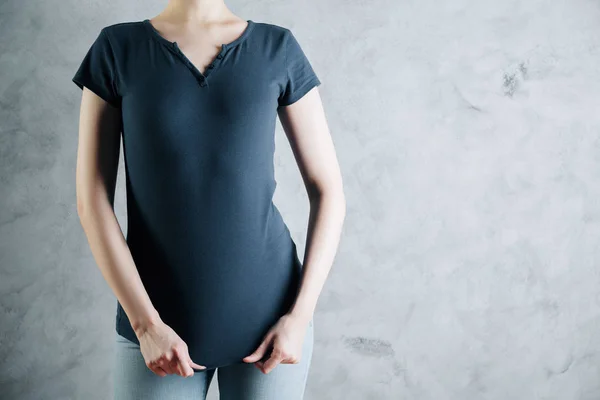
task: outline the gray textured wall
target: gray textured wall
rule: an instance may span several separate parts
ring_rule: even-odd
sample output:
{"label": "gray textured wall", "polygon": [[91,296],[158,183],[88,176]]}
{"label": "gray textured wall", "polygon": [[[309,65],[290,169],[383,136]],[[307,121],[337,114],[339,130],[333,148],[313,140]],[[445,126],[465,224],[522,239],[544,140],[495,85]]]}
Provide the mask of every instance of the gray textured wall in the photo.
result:
{"label": "gray textured wall", "polygon": [[[348,208],[346,224],[338,256],[315,315],[315,350],[306,399],[413,399],[417,400],[600,399],[600,112],[599,4],[591,0],[455,1],[239,1],[228,3],[239,16],[288,26],[295,32],[323,82],[321,91],[345,180]],[[4,1],[0,3],[0,201],[0,386],[1,399],[109,399],[115,299],[94,263],[76,214],[74,179],[80,90],[69,80],[100,28],[112,23],[155,16],[166,1]],[[279,125],[277,133],[277,203],[303,253],[308,205],[292,154]],[[122,164],[116,210],[126,230],[124,179]]]}

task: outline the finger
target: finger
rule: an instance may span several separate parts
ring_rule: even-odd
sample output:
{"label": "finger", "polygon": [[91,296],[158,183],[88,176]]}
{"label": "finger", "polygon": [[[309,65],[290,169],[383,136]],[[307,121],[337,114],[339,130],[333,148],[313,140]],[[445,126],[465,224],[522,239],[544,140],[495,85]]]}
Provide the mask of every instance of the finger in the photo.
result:
{"label": "finger", "polygon": [[183,377],[187,377],[187,371],[184,367],[183,363],[178,359],[180,358],[174,358],[171,362],[170,364],[172,369],[175,373],[176,374]]}
{"label": "finger", "polygon": [[264,374],[268,374],[270,372],[280,363],[283,358],[280,352],[274,351],[271,355],[271,356],[268,360],[264,362],[263,368],[263,372]]}
{"label": "finger", "polygon": [[299,357],[289,356],[279,362],[282,364],[297,364],[301,361]]}
{"label": "finger", "polygon": [[[189,367],[201,370],[205,370],[206,366],[198,364],[191,360],[188,349],[187,344],[186,345],[184,341],[183,350],[179,351],[178,352],[178,353],[183,360],[185,360],[186,364],[190,366]],[[192,372],[194,372],[193,369]]]}
{"label": "finger", "polygon": [[158,364],[152,362],[150,363],[146,363],[147,367],[155,374],[161,377],[163,377],[167,375],[167,372],[162,369]]}
{"label": "finger", "polygon": [[169,374],[168,373],[168,372],[163,369],[159,366],[154,367],[154,368],[156,371],[157,375],[163,377]]}
{"label": "finger", "polygon": [[187,362],[181,361],[178,363],[178,367],[181,372],[180,376],[181,375],[183,377],[190,377],[194,375],[194,372]]}
{"label": "finger", "polygon": [[171,366],[176,372],[176,374],[182,376],[182,377],[186,377],[188,372],[187,371],[184,366],[182,361],[183,359],[179,350],[178,347],[173,347],[172,350],[172,358],[170,362]]}
{"label": "finger", "polygon": [[157,361],[158,366],[162,368],[167,374],[176,374],[177,372],[173,368],[170,361],[163,357]]}
{"label": "finger", "polygon": [[187,356],[186,358],[187,353],[183,353],[180,349],[174,348],[173,350],[176,358],[177,364],[177,369],[182,377],[186,377],[193,376],[194,372],[187,362]]}
{"label": "finger", "polygon": [[267,347],[267,344],[264,340],[255,351],[249,355],[243,358],[243,361],[247,363],[252,363],[257,361],[261,359],[263,356]]}
{"label": "finger", "polygon": [[169,365],[171,369],[174,373],[176,375],[182,376],[183,372],[180,367],[178,361],[174,359],[169,362]]}
{"label": "finger", "polygon": [[206,369],[206,366],[201,365],[196,363],[190,359],[188,361],[189,366],[193,368],[202,370]]}
{"label": "finger", "polygon": [[254,364],[260,371],[264,373],[264,366],[265,362],[269,359],[273,350],[272,346],[269,347],[269,348],[258,361],[257,360]]}
{"label": "finger", "polygon": [[263,340],[256,350],[251,354],[243,359],[244,362],[251,363],[259,361],[264,355],[266,351],[270,344],[271,338],[270,334],[269,333]]}
{"label": "finger", "polygon": [[177,375],[181,375],[181,372],[179,368],[177,356],[175,352],[175,348],[169,352],[167,352],[164,356],[164,358],[169,369],[172,373]]}
{"label": "finger", "polygon": [[255,367],[259,369],[260,371],[264,373],[264,361],[258,361],[254,363]]}

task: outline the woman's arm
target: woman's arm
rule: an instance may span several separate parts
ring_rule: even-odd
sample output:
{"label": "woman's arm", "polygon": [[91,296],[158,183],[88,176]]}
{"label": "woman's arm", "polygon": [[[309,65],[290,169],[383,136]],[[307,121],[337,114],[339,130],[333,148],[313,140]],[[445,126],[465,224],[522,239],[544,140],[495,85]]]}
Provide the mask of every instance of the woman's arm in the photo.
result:
{"label": "woman's arm", "polygon": [[119,157],[121,123],[119,109],[111,106],[86,88],[83,92],[80,110],[79,133],[79,141],[77,154],[76,183],[77,211],[94,257],[104,277],[121,304],[136,331],[144,330],[149,324],[156,323],[159,317],[145,290],[113,209]]}
{"label": "woman's arm", "polygon": [[310,204],[310,210],[304,256],[302,278],[299,292],[289,314],[304,321],[312,319],[316,304],[332,265],[336,254],[346,211],[346,205],[341,174],[332,139],[328,127],[321,99],[316,87],[292,105],[279,108],[279,117],[300,170],[307,192]]}
{"label": "woman's arm", "polygon": [[125,311],[140,342],[142,351],[148,367],[157,374],[163,376],[170,373],[176,373],[183,376],[194,375],[191,367],[204,368],[190,361],[185,343],[161,320],[144,287],[128,246],[113,209],[120,148],[121,116],[120,109],[114,107],[86,87],[84,87],[80,109],[79,140],[77,155],[76,182],[77,211],[93,255],[102,274]]}
{"label": "woman's arm", "polygon": [[278,114],[300,170],[308,194],[310,205],[310,212],[300,288],[294,303],[288,312],[269,330],[256,350],[243,360],[248,363],[254,363],[258,369],[267,374],[279,364],[294,364],[299,363],[307,325],[312,318],[319,297],[334,260],[345,216],[346,206],[340,170],[317,87],[314,87],[300,99],[290,105],[279,107]]}

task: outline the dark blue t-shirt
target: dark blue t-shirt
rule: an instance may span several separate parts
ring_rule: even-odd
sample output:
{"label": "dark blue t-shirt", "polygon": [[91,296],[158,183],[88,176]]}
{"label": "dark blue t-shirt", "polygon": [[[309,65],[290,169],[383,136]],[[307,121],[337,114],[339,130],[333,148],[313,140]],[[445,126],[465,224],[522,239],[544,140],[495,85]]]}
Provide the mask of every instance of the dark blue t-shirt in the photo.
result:
{"label": "dark blue t-shirt", "polygon": [[[144,285],[162,320],[174,329],[188,345],[191,359],[210,368],[239,363],[256,349],[266,332],[291,306],[297,292],[302,268],[294,241],[273,200],[276,183],[274,176],[275,127],[278,108],[294,103],[320,82],[298,42],[289,29],[272,24],[249,21],[246,29],[236,40],[222,46],[218,55],[204,72],[199,71],[174,42],[167,41],[147,20],[118,23],[102,28],[72,79],[80,88],[86,87],[121,111],[127,199],[127,242]],[[139,345],[125,312],[117,300],[116,331]]]}

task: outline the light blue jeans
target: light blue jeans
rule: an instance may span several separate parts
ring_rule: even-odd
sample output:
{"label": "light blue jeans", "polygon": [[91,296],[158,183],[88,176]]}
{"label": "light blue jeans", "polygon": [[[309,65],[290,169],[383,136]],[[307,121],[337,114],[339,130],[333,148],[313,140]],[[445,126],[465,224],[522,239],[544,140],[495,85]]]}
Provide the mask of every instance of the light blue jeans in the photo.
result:
{"label": "light blue jeans", "polygon": [[253,364],[240,364],[204,370],[194,370],[194,376],[185,378],[179,375],[171,374],[161,377],[153,373],[146,365],[138,345],[116,333],[116,348],[113,373],[114,391],[114,400],[205,400],[211,382],[216,370],[220,400],[301,400],[303,397],[312,356],[314,337],[313,321],[310,320],[305,337],[301,359],[298,364],[278,364],[269,374],[264,374]]}

